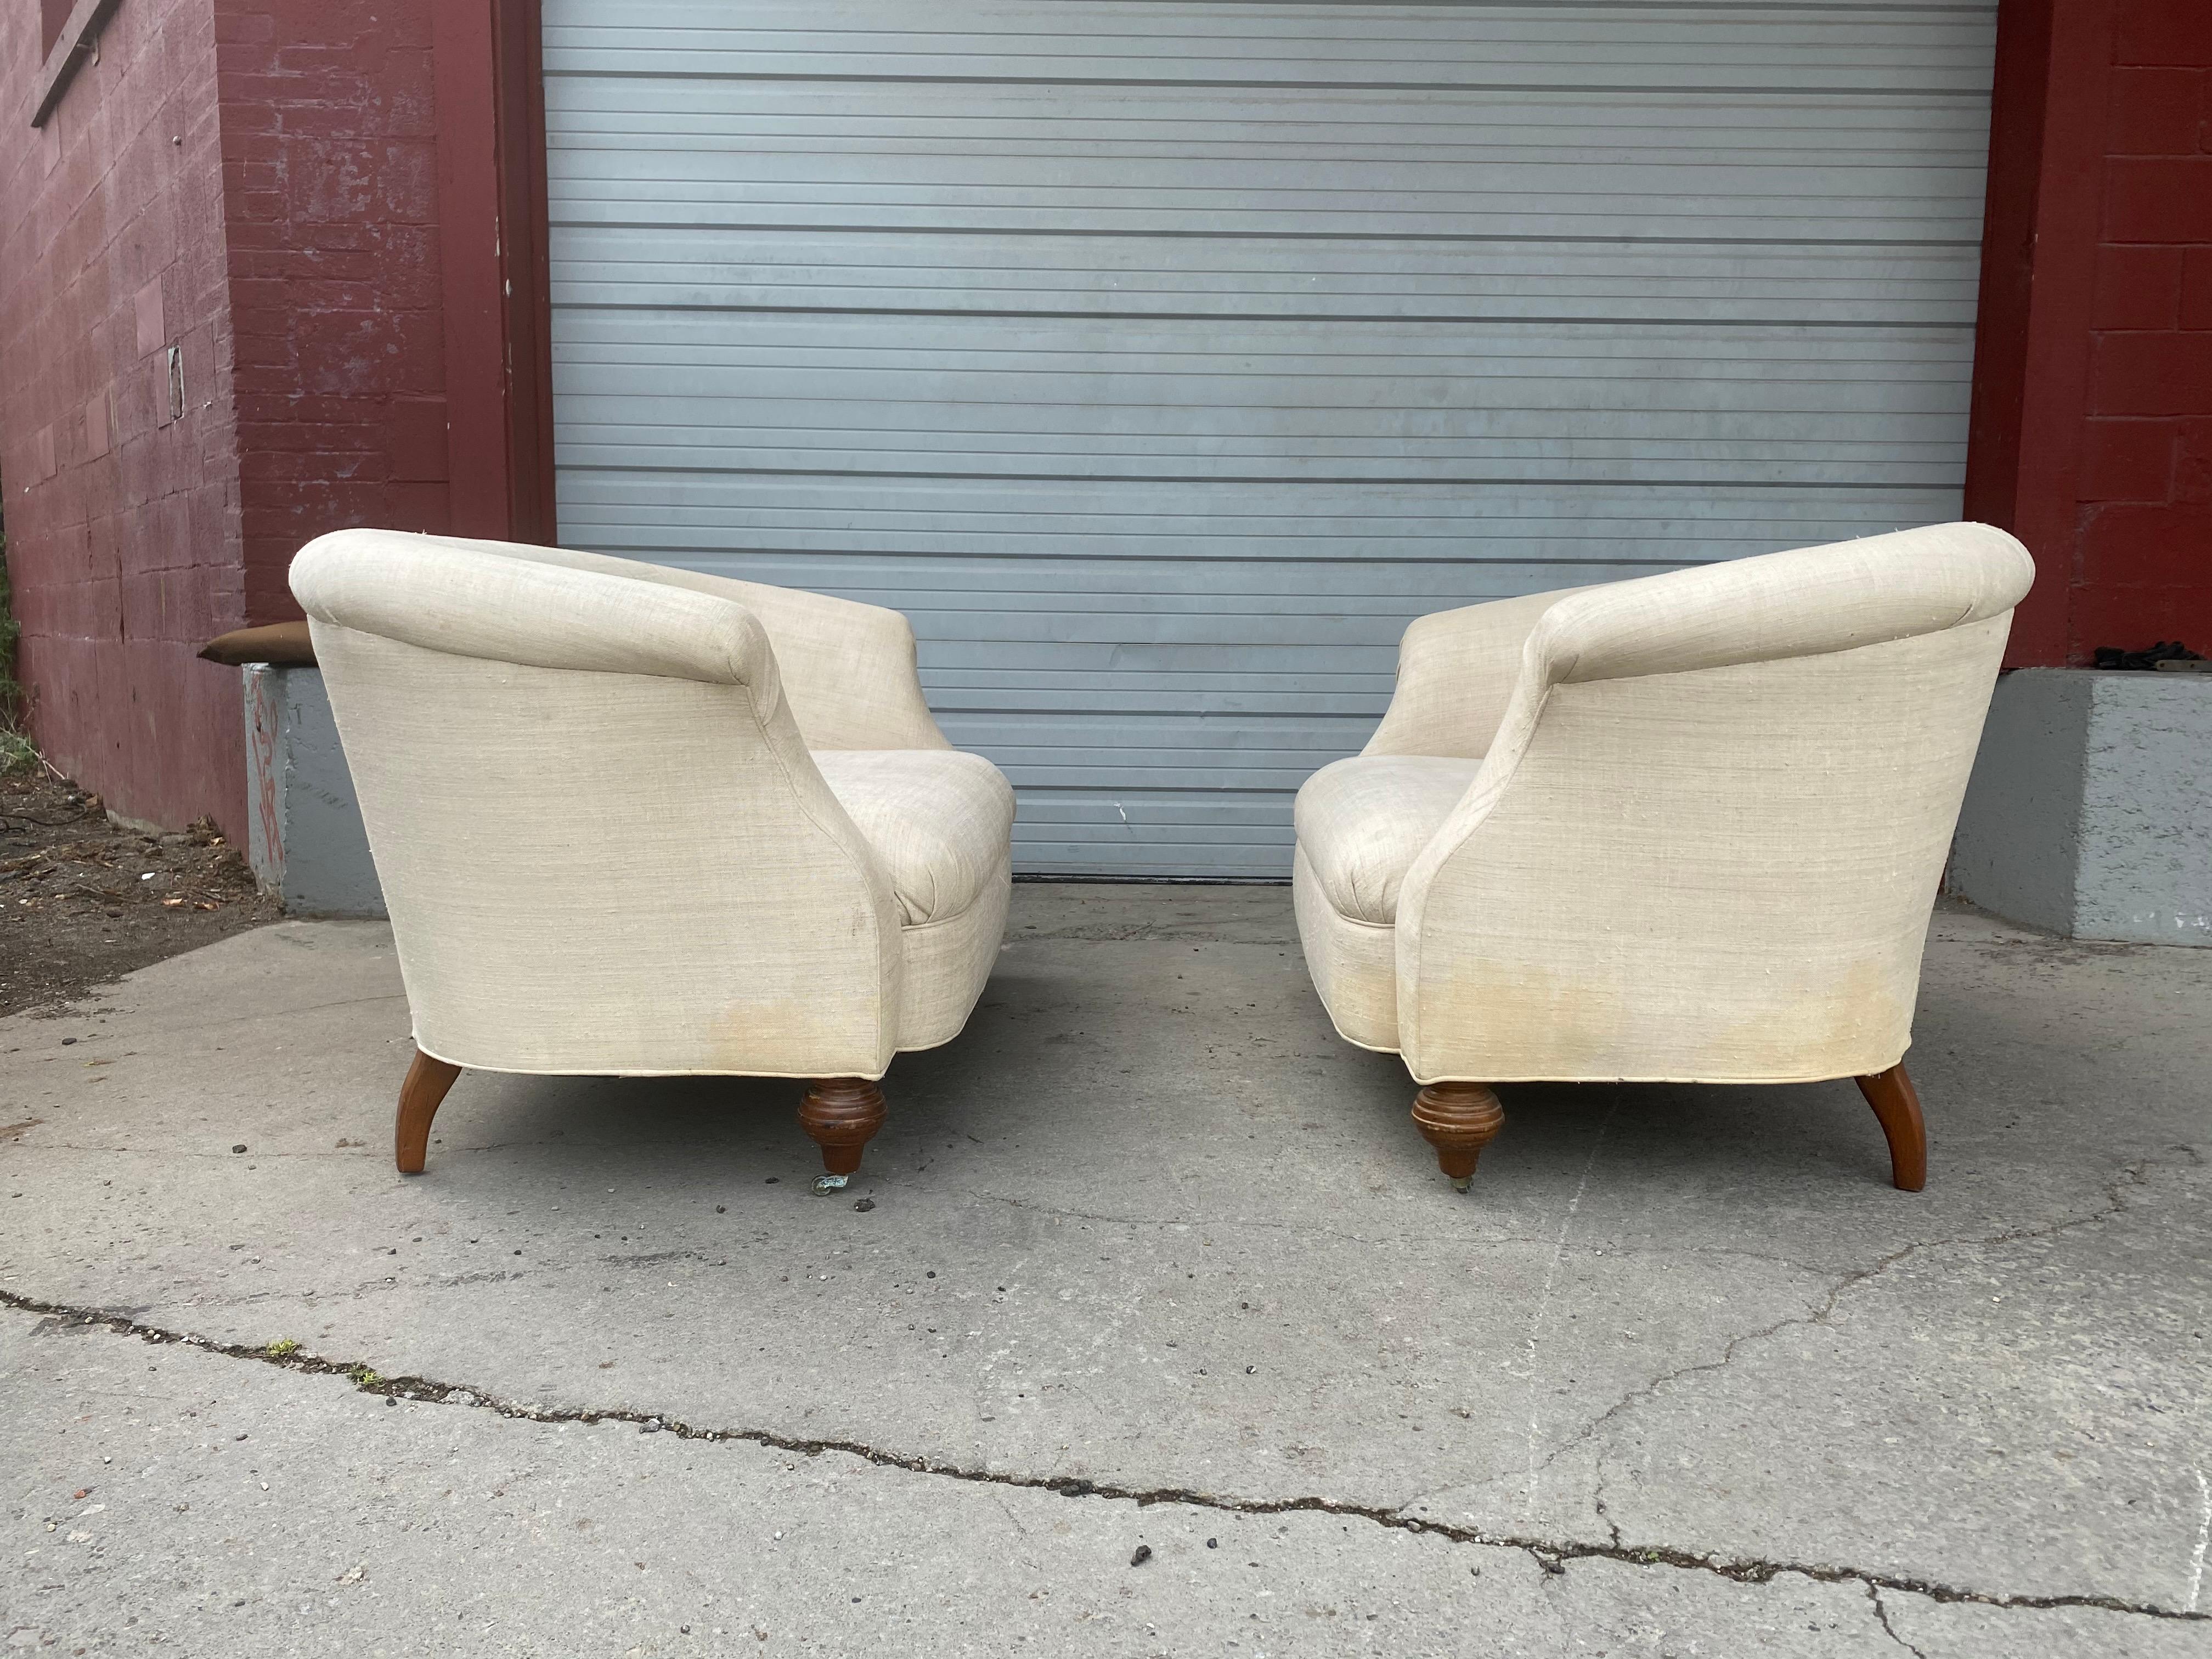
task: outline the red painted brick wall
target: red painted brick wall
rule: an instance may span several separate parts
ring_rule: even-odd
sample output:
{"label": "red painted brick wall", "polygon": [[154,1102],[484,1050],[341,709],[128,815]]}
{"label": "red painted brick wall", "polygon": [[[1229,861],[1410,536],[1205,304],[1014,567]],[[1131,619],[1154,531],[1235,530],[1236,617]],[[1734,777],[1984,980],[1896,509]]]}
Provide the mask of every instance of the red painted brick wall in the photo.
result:
{"label": "red painted brick wall", "polygon": [[2081,478],[2079,565],[2069,644],[2075,662],[2099,645],[2140,646],[2179,636],[2212,654],[2212,0],[2124,0],[2113,29]]}
{"label": "red painted brick wall", "polygon": [[[430,0],[123,0],[42,134],[21,126],[0,155],[0,469],[33,734],[52,761],[125,815],[174,827],[204,814],[235,830],[244,812],[245,766],[237,672],[196,661],[197,647],[226,629],[297,616],[284,577],[297,547],[325,530],[364,524],[438,531],[448,523]],[[42,60],[39,9],[0,5],[0,109],[27,113]],[[186,414],[168,418],[167,348],[182,349]]]}
{"label": "red painted brick wall", "polygon": [[[0,476],[33,731],[50,757],[127,816],[173,826],[205,814],[234,829],[243,814],[243,745],[236,672],[194,660],[199,643],[245,617],[229,368],[230,321],[217,161],[216,47],[209,0],[125,0],[42,131],[27,125],[42,58],[39,7],[0,6],[0,108],[11,125],[0,160]],[[184,412],[173,416],[167,356],[172,345],[182,353]]]}
{"label": "red painted brick wall", "polygon": [[2017,532],[2037,556],[2039,579],[2015,622],[2010,660],[2022,665],[2084,665],[2099,645],[2133,648],[2176,636],[2212,653],[2212,0],[2004,0],[2001,21],[1966,511]]}
{"label": "red painted brick wall", "polygon": [[305,541],[331,529],[364,525],[438,532],[448,525],[430,0],[214,0],[220,48],[222,172],[228,220],[246,610],[255,623],[298,616],[284,581],[290,558]]}

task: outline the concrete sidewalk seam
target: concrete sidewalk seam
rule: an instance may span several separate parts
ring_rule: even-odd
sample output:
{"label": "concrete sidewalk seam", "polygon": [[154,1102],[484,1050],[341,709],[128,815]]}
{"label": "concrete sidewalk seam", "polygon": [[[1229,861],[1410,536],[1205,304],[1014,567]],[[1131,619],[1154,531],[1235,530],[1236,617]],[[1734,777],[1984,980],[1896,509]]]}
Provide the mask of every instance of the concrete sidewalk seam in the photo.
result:
{"label": "concrete sidewalk seam", "polygon": [[[420,1403],[459,1406],[532,1422],[653,1425],[680,1438],[745,1443],[805,1455],[837,1452],[884,1468],[976,1484],[1152,1505],[1177,1504],[1246,1516],[1316,1513],[1364,1521],[1390,1529],[1436,1535],[1450,1542],[1522,1551],[1548,1572],[1564,1573],[1568,1561],[1593,1559],[1708,1573],[1742,1583],[1764,1584],[1785,1573],[1828,1583],[1860,1583],[1874,1599],[1879,1617],[1881,1589],[1914,1594],[1942,1603],[1965,1603],[2004,1609],[2085,1608],[2172,1621],[2212,1624],[2212,1613],[2126,1602],[2113,1597],[2078,1595],[2042,1596],[1993,1594],[1863,1570],[1807,1563],[1702,1555],[1674,1547],[1608,1545],[1488,1533],[1390,1510],[1312,1497],[1240,1499],[1182,1488],[1134,1488],[1073,1477],[1046,1477],[995,1473],[841,1440],[797,1438],[763,1430],[704,1428],[659,1414],[623,1408],[547,1407],[501,1399],[474,1386],[412,1376],[384,1377],[366,1364],[228,1343],[143,1322],[128,1315],[52,1303],[0,1288],[0,1306],[72,1325],[98,1327],[156,1346],[173,1345],[309,1375],[344,1376],[356,1390]],[[2099,1218],[2109,1211],[2014,1236],[2032,1237]]]}

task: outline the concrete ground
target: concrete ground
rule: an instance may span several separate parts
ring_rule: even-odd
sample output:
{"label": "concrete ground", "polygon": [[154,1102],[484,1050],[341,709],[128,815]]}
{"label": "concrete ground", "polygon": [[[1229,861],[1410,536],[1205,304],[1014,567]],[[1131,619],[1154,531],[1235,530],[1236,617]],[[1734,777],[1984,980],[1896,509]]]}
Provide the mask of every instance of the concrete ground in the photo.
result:
{"label": "concrete ground", "polygon": [[1471,1194],[1455,1194],[1410,1125],[1403,1068],[1335,1039],[1306,983],[1283,890],[1024,886],[999,973],[961,1040],[894,1067],[890,1122],[848,1193],[817,1198],[792,1084],[463,1077],[443,1108],[426,1176],[396,1176],[388,1137],[410,1029],[387,931],[376,924],[282,923],[145,969],[73,1016],[0,1024],[0,1642],[33,1651],[316,1655],[1103,1654],[2202,1656],[2212,1653],[2204,1559],[2212,1516],[2211,951],[2067,945],[1957,912],[1938,916],[1911,1064],[1933,1127],[1929,1190],[1893,1191],[1878,1127],[1852,1088],[1517,1087]]}

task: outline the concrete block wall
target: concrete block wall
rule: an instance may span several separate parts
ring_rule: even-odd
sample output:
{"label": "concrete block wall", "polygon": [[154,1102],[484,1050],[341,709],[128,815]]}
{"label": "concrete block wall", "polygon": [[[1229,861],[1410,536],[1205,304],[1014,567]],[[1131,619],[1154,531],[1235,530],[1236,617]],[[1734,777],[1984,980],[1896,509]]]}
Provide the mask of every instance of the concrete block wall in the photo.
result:
{"label": "concrete block wall", "polygon": [[310,667],[280,667],[258,663],[243,670],[243,716],[249,757],[249,793],[252,805],[246,842],[250,864],[263,890],[278,896],[289,915],[380,918],[386,908],[344,754],[319,670]]}
{"label": "concrete block wall", "polygon": [[1948,879],[1948,890],[1998,915],[2081,939],[2212,947],[2212,675],[2027,668],[2000,679],[1960,817]]}
{"label": "concrete block wall", "polygon": [[39,7],[0,6],[0,84],[15,135],[0,153],[0,477],[5,479],[8,553],[33,732],[50,759],[127,817],[174,829],[205,815],[234,833],[241,816],[244,763],[234,672],[196,660],[200,644],[244,621],[228,284],[218,156],[217,41],[209,0],[134,0],[118,8],[42,128],[27,125],[45,57]]}

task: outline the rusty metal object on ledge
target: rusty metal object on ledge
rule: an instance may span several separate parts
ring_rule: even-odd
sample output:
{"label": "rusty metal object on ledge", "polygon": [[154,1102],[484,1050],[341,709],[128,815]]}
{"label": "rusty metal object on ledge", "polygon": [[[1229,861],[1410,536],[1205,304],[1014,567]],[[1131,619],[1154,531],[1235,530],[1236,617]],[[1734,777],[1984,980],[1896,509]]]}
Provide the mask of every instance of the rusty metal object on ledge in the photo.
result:
{"label": "rusty metal object on ledge", "polygon": [[204,659],[230,665],[240,665],[248,663],[266,663],[283,666],[316,666],[316,659],[307,622],[301,620],[233,630],[210,641],[198,654]]}

